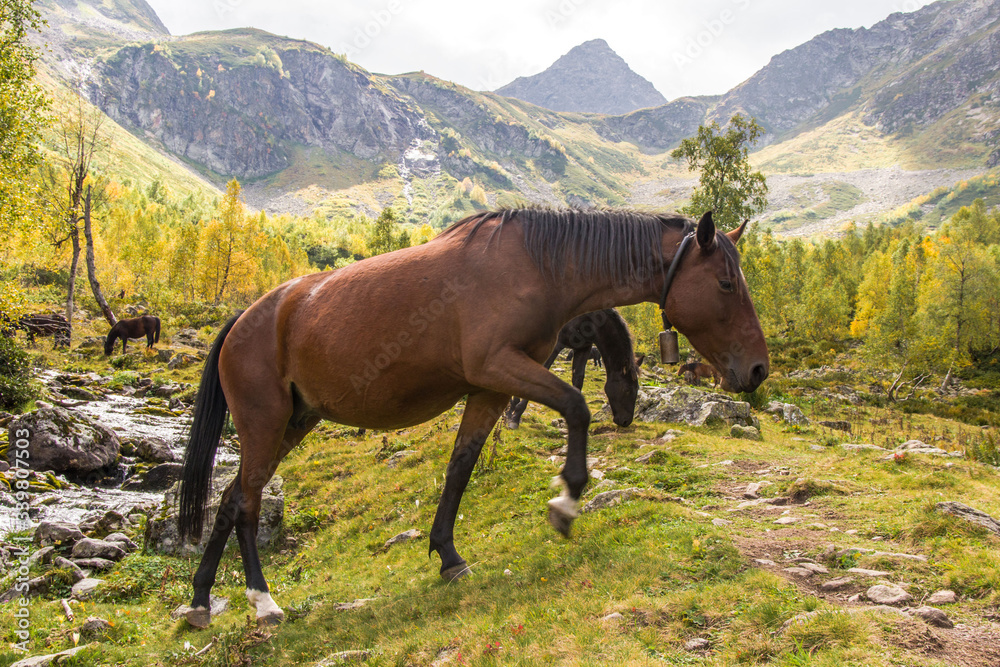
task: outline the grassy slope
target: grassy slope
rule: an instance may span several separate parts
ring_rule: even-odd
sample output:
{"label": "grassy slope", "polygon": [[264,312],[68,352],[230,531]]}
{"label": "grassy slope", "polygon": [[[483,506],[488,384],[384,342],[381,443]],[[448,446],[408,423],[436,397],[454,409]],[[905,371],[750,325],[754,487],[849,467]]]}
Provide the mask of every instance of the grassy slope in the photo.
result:
{"label": "grassy slope", "polygon": [[[779,426],[762,414],[764,443],[733,439],[723,430],[652,423],[617,430],[609,422],[593,424],[590,448],[596,466],[620,487],[645,488],[643,497],[580,517],[571,540],[561,539],[545,522],[545,501],[553,495],[547,484],[559,465],[549,460],[564,443],[550,411],[532,406],[520,431],[504,431],[493,461],[473,475],[456,528],[458,545],[475,574],[453,585],[438,579],[438,558],[427,559],[427,537],[383,550],[385,540],[409,528],[429,531],[458,420],[457,410],[415,428],[358,439],[338,425],[323,425],[284,461],[287,525],[298,547],[270,549],[264,556],[265,574],[290,619],[279,628],[259,632],[249,622],[238,550],[231,544],[214,593],[228,597],[233,607],[204,632],[167,619],[168,611],[188,599],[194,560],[133,554],[110,576],[101,601],[74,604],[78,621],[68,624],[55,601],[35,600],[30,609],[35,653],[72,646],[74,628],[90,614],[112,620],[114,629],[73,662],[78,665],[304,665],[341,650],[373,650],[372,664],[427,664],[447,656],[453,664],[640,664],[921,665],[987,664],[998,638],[981,619],[996,610],[998,539],[929,511],[935,501],[956,499],[998,516],[997,471],[977,463],[912,456],[901,464],[814,444],[832,442],[832,432]],[[945,631],[895,616],[822,614],[783,634],[776,632],[784,621],[802,612],[856,607],[844,599],[875,582],[860,580],[836,594],[819,591],[818,584],[844,572],[798,581],[780,571],[796,556],[817,557],[829,543],[927,555],[928,563],[867,556],[847,557],[838,564],[889,570],[891,581],[903,581],[917,600],[947,585],[964,598],[946,612],[967,630]],[[855,408],[843,414],[822,400],[811,407],[819,418],[848,417],[858,437],[883,446],[917,436],[954,449],[970,432],[951,422]],[[801,507],[733,511],[747,482],[769,480],[764,495],[780,495],[799,477],[819,492]],[[633,461],[670,425],[684,431],[647,465]],[[396,470],[387,470],[383,457],[401,448],[419,451]],[[704,656],[683,651],[684,642],[696,636],[710,639],[714,651]],[[585,390],[594,411],[601,405],[599,374],[591,373]],[[0,607],[0,627],[13,628],[13,606]],[[783,528],[771,522],[785,512],[803,521]],[[335,604],[370,597],[363,608],[341,611]],[[777,566],[756,566],[754,558],[771,559]],[[16,658],[0,649],[0,666]],[[178,377],[191,382],[195,373],[189,368]],[[212,643],[199,659],[190,654]],[[792,394],[794,382],[778,384]],[[601,620],[616,611],[622,619]],[[715,527],[713,518],[733,522]]]}

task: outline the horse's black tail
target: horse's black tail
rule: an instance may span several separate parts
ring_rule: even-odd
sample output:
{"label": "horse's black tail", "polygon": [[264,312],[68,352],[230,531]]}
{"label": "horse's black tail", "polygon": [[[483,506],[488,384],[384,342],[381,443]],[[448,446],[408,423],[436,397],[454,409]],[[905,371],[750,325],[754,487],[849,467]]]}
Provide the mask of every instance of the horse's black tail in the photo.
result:
{"label": "horse's black tail", "polygon": [[185,457],[180,493],[178,525],[181,542],[189,538],[200,540],[203,530],[205,504],[210,490],[211,476],[214,460],[228,412],[227,402],[221,386],[218,364],[220,351],[227,336],[239,317],[241,312],[225,324],[213,345],[206,360],[202,377],[195,403],[194,416]]}
{"label": "horse's black tail", "polygon": [[[160,327],[161,323],[159,318],[157,317],[153,319],[155,319],[154,342],[154,344],[158,344],[159,337],[160,333]],[[235,322],[235,319],[232,321]]]}

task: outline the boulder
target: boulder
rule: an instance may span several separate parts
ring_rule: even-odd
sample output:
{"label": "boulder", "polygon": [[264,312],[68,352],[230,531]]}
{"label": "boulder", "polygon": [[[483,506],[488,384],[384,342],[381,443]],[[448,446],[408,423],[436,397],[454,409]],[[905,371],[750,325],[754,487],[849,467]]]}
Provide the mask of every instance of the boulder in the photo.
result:
{"label": "boulder", "polygon": [[808,426],[810,422],[799,407],[793,404],[782,403],[777,401],[771,401],[765,411],[774,415],[780,420],[795,426]]}
{"label": "boulder", "polygon": [[869,588],[866,593],[867,598],[876,604],[891,605],[896,605],[905,603],[913,600],[912,596],[903,589],[898,586],[890,584],[879,584]]}
{"label": "boulder", "polygon": [[84,569],[100,571],[108,571],[114,568],[115,564],[113,561],[101,558],[75,558],[71,561],[81,568]]}
{"label": "boulder", "polygon": [[761,441],[763,439],[760,430],[752,426],[744,426],[740,424],[733,424],[730,431],[730,435],[735,438],[757,441]]}
{"label": "boulder", "polygon": [[[229,606],[229,599],[224,597],[218,597],[210,594],[209,610],[211,618],[217,616],[225,612]],[[192,608],[188,605],[181,605],[170,613],[170,617],[173,621],[184,617]]]}
{"label": "boulder", "polygon": [[583,512],[588,512],[615,506],[633,497],[642,493],[642,489],[633,486],[633,488],[612,490],[600,493],[593,497],[583,508]]}
{"label": "boulder", "polygon": [[66,386],[60,391],[63,395],[71,399],[88,402],[102,400],[103,396],[97,394],[82,387],[70,386]]}
{"label": "boulder", "polygon": [[125,533],[116,532],[108,535],[104,538],[104,541],[117,545],[127,552],[133,552],[139,549],[138,545],[131,540]]}
{"label": "boulder", "polygon": [[98,617],[88,617],[80,629],[81,636],[88,639],[99,639],[104,637],[113,627],[109,621]]}
{"label": "boulder", "polygon": [[73,578],[74,583],[86,578],[86,575],[78,564],[63,557],[56,557],[53,562],[53,566],[57,568],[67,570]]}
{"label": "boulder", "polygon": [[42,521],[35,530],[34,539],[35,543],[43,547],[51,545],[72,545],[85,537],[79,527],[75,524],[67,522]]}
{"label": "boulder", "polygon": [[48,666],[62,663],[69,658],[88,647],[87,645],[83,645],[57,653],[30,657],[13,663],[10,667],[48,667]]}
{"label": "boulder", "polygon": [[747,403],[732,400],[721,394],[705,392],[691,387],[678,386],[674,387],[641,387],[636,402],[635,421],[652,422],[685,423],[696,426],[723,424],[739,424],[745,426],[758,426],[756,419],[751,412],[751,406]]}
{"label": "boulder", "polygon": [[136,443],[135,447],[137,456],[142,460],[155,463],[172,463],[177,462],[178,458],[165,439],[153,436],[150,436]]}
{"label": "boulder", "polygon": [[197,356],[185,353],[180,353],[170,359],[167,365],[169,370],[173,370],[186,368],[199,362],[201,360]]}
{"label": "boulder", "polygon": [[[26,463],[33,470],[50,470],[61,473],[84,474],[104,468],[114,463],[119,455],[120,443],[114,432],[102,425],[85,417],[71,414],[62,408],[39,402],[40,407],[13,420],[9,426],[9,442],[13,444],[17,439],[16,434],[29,432]],[[7,451],[8,460],[13,461],[17,451],[24,451],[12,446]]]}
{"label": "boulder", "polygon": [[89,558],[100,558],[114,561],[118,561],[126,556],[126,552],[118,544],[101,540],[90,538],[84,538],[75,544],[72,551],[72,557],[80,559]]}
{"label": "boulder", "polygon": [[948,616],[942,611],[933,607],[927,606],[922,606],[917,608],[906,610],[911,614],[923,619],[930,625],[941,628],[950,629],[954,627],[954,624]]}
{"label": "boulder", "polygon": [[168,489],[180,480],[183,472],[183,463],[162,463],[146,471],[144,474],[129,479],[122,488],[131,491],[163,491]]}
{"label": "boulder", "polygon": [[171,338],[171,342],[176,345],[182,345],[194,348],[207,348],[206,344],[199,340],[197,330],[190,328],[182,329],[175,333]]}
{"label": "boulder", "polygon": [[[236,466],[217,466],[213,473],[212,493],[208,502],[202,540],[196,545],[180,542],[177,521],[177,495],[180,484],[176,484],[168,490],[157,514],[149,517],[146,526],[146,540],[150,549],[165,553],[184,556],[201,553],[210,535],[222,492],[236,476]],[[279,534],[283,522],[284,510],[283,479],[275,474],[263,490],[257,539],[258,546],[262,547],[270,543]]]}
{"label": "boulder", "polygon": [[1000,523],[990,515],[962,503],[951,501],[937,503],[935,507],[938,512],[944,513],[980,526],[996,534],[1000,534]]}
{"label": "boulder", "polygon": [[161,348],[157,350],[157,360],[162,363],[166,363],[170,361],[174,354],[173,350],[166,348]]}
{"label": "boulder", "polygon": [[85,578],[74,584],[71,590],[72,596],[77,599],[86,599],[90,597],[96,589],[100,587],[105,581],[101,579],[91,578]]}
{"label": "boulder", "polygon": [[952,590],[941,590],[934,593],[927,598],[926,602],[930,605],[951,604],[957,602],[957,596]]}

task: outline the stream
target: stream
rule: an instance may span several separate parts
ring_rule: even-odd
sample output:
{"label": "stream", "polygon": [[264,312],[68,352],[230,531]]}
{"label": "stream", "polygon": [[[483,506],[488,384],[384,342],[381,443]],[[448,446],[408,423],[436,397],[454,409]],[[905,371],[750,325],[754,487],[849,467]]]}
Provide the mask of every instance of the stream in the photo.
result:
{"label": "stream", "polygon": [[[126,490],[121,487],[132,478],[136,468],[136,459],[123,455],[115,469],[97,485],[75,484],[60,474],[55,478],[68,487],[50,491],[32,491],[29,515],[33,527],[42,521],[63,521],[78,524],[113,511],[124,515],[154,512],[163,502],[165,492]],[[96,390],[107,387],[111,378],[90,376],[86,389],[98,396],[98,400],[44,399],[58,404],[70,413],[97,422],[114,431],[121,442],[136,442],[153,437],[163,439],[180,462],[183,458],[184,448],[191,423],[190,408],[178,417],[136,412],[143,408],[162,407],[166,400],[128,395],[134,389],[126,386],[121,393],[110,392],[101,396]],[[67,374],[54,371],[43,371],[38,378],[51,390],[56,391]],[[0,511],[0,539],[6,536],[14,527],[13,512]],[[238,462],[238,455],[230,448],[221,446],[216,457],[217,462]]]}

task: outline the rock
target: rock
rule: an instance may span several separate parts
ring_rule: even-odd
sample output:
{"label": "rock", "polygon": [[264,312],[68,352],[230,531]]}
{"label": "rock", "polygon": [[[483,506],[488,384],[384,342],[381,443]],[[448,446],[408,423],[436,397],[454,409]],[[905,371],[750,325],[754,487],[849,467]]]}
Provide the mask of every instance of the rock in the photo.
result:
{"label": "rock", "polygon": [[782,525],[788,525],[796,523],[802,520],[796,517],[788,516],[784,516],[777,519],[772,523]]}
{"label": "rock", "polygon": [[101,558],[114,561],[118,561],[125,557],[126,553],[119,545],[101,540],[89,538],[84,538],[75,544],[72,551],[73,558]]}
{"label": "rock", "polygon": [[711,522],[713,526],[722,527],[732,525],[732,522],[725,519],[719,518],[714,518]]}
{"label": "rock", "polygon": [[593,497],[583,508],[583,512],[589,512],[614,506],[641,493],[642,489],[635,487],[630,488],[611,490],[600,493]]}
{"label": "rock", "polygon": [[765,486],[772,483],[768,481],[763,481],[761,482],[753,482],[749,484],[743,494],[743,497],[747,499],[758,499],[760,490]]}
{"label": "rock", "polygon": [[[196,545],[181,543],[177,524],[177,497],[178,485],[176,484],[167,491],[158,511],[148,517],[145,540],[152,550],[173,555],[188,556],[201,553],[210,535],[222,492],[234,478],[236,473],[236,466],[217,466],[213,472],[212,488],[213,492],[207,504],[206,522],[201,541]],[[280,531],[283,522],[284,510],[283,480],[280,475],[274,475],[263,490],[257,539],[258,546],[262,547],[270,543]]]}
{"label": "rock", "polygon": [[10,667],[46,667],[63,662],[63,658],[70,658],[86,648],[88,645],[83,645],[57,653],[40,656],[35,656],[18,661],[10,665]]}
{"label": "rock", "polygon": [[861,576],[874,577],[874,578],[888,576],[892,573],[889,572],[859,568],[849,568],[847,572]]}
{"label": "rock", "polygon": [[42,546],[55,545],[64,545],[71,546],[85,536],[77,525],[69,522],[60,522],[42,521],[36,529],[34,535],[34,542]]}
{"label": "rock", "polygon": [[799,567],[809,570],[814,573],[821,574],[828,574],[829,570],[825,567],[816,563],[807,562],[799,563]]}
{"label": "rock", "polygon": [[334,665],[349,663],[357,663],[364,662],[374,656],[374,652],[370,650],[349,650],[332,654],[326,658],[317,663],[315,667],[328,667]]}
{"label": "rock", "polygon": [[953,628],[954,624],[948,616],[942,610],[927,606],[923,606],[907,611],[913,615],[922,618],[931,626],[949,629]]}
{"label": "rock", "polygon": [[771,567],[776,566],[775,562],[769,559],[754,559],[754,562],[759,565],[767,567]]}
{"label": "rock", "polygon": [[847,576],[839,577],[828,581],[821,584],[821,589],[825,591],[834,591],[839,590],[849,585],[855,581],[854,577]]}
{"label": "rock", "polygon": [[55,546],[47,546],[35,551],[28,558],[28,562],[29,566],[38,563],[46,564],[50,563],[55,552]]}
{"label": "rock", "polygon": [[92,593],[104,583],[105,580],[93,578],[85,578],[74,584],[71,590],[72,597],[83,600],[89,598]]}
{"label": "rock", "polygon": [[68,398],[88,402],[102,400],[104,397],[81,387],[69,386],[65,386],[61,391],[62,394]]}
{"label": "rock", "polygon": [[168,361],[167,368],[170,370],[174,370],[186,368],[199,362],[200,361],[197,356],[186,353],[179,353]]}
{"label": "rock", "polygon": [[17,582],[9,589],[0,595],[0,604],[7,603],[21,597],[32,597],[37,595],[41,595],[47,592],[52,582],[48,576],[41,576],[30,579],[26,582]]}
{"label": "rock", "polygon": [[207,348],[207,345],[199,340],[197,330],[190,328],[182,329],[175,333],[171,338],[171,342],[176,345],[182,345],[198,349],[202,349]]}
{"label": "rock", "polygon": [[78,564],[65,558],[60,556],[55,558],[52,563],[54,567],[69,571],[75,583],[86,578],[86,575]]}
{"label": "rock", "polygon": [[705,392],[691,387],[679,386],[677,387],[641,387],[636,401],[635,414],[635,421],[650,422],[685,423],[696,426],[717,424],[758,426],[748,403],[734,401],[720,394]]}
{"label": "rock", "polygon": [[387,549],[394,545],[409,541],[421,537],[422,533],[416,529],[411,529],[396,535],[385,542],[382,548]]}
{"label": "rock", "polygon": [[951,604],[957,602],[957,596],[952,590],[942,590],[934,593],[926,599],[927,604],[932,605]]}
{"label": "rock", "polygon": [[758,428],[751,426],[745,426],[738,424],[733,424],[730,431],[730,436],[737,438],[758,441],[762,441],[762,436]]}
{"label": "rock", "polygon": [[165,398],[169,398],[182,390],[181,385],[172,383],[159,386],[152,389],[150,393],[156,397]]}
{"label": "rock", "polygon": [[386,466],[391,469],[394,469],[398,467],[402,461],[418,453],[416,450],[403,450],[394,453],[386,459]]}
{"label": "rock", "polygon": [[168,489],[181,479],[183,472],[183,463],[162,463],[148,470],[144,474],[130,478],[123,486],[122,489],[133,491],[162,491]]}
{"label": "rock", "polygon": [[600,619],[604,622],[619,622],[624,620],[624,616],[618,612],[613,612]]}
{"label": "rock", "polygon": [[708,639],[700,638],[694,638],[685,642],[684,648],[686,651],[693,652],[703,652],[709,650],[711,645]]}
{"label": "rock", "polygon": [[166,440],[158,437],[151,436],[139,441],[135,446],[137,457],[145,461],[155,463],[173,463],[178,461],[178,457],[172,450]]}
{"label": "rock", "polygon": [[840,447],[845,450],[850,451],[873,451],[882,452],[889,451],[881,447],[869,444],[841,444]]}
{"label": "rock", "polygon": [[[229,602],[228,598],[210,595],[210,600],[209,609],[211,618],[217,616],[225,612],[229,607]],[[170,615],[171,620],[177,620],[184,617],[192,608],[188,605],[179,605]]]}
{"label": "rock", "polygon": [[119,546],[124,550],[128,552],[133,552],[139,549],[137,544],[132,541],[129,537],[124,534],[119,532],[115,532],[107,535],[104,539],[107,542],[115,544]]}
{"label": "rock", "polygon": [[364,607],[370,602],[371,602],[376,598],[370,598],[366,599],[358,599],[351,602],[335,603],[332,608],[337,611],[348,611]]}
{"label": "rock", "polygon": [[88,639],[99,639],[104,637],[112,628],[111,623],[104,619],[96,617],[88,617],[80,629],[81,636]]}
{"label": "rock", "polygon": [[113,569],[115,565],[113,561],[101,558],[82,558],[80,559],[71,559],[80,568],[99,571],[108,571]]}
{"label": "rock", "polygon": [[949,501],[937,503],[935,507],[938,512],[944,513],[980,526],[996,534],[1000,534],[1000,523],[991,516],[981,511],[959,502]]}
{"label": "rock", "polygon": [[157,350],[157,362],[165,363],[169,362],[174,355],[174,351],[170,349],[166,348],[161,348]]}
{"label": "rock", "polygon": [[766,409],[767,412],[776,416],[786,423],[797,426],[808,426],[810,422],[798,406],[775,401],[771,401]]}
{"label": "rock", "polygon": [[877,604],[894,605],[902,604],[913,600],[912,596],[900,587],[890,584],[879,584],[871,587],[867,590],[866,595],[868,599]]}
{"label": "rock", "polygon": [[86,533],[93,535],[105,535],[123,529],[125,525],[125,517],[119,512],[112,510],[108,510],[102,516],[88,518],[81,522],[80,527]]}
{"label": "rock", "polygon": [[784,568],[783,571],[791,575],[801,578],[808,578],[813,576],[814,572],[806,568],[795,566],[797,567],[792,567]]}
{"label": "rock", "polygon": [[[109,428],[82,416],[74,415],[61,408],[46,404],[15,419],[9,425],[9,442],[16,442],[15,433],[26,430],[30,433],[27,464],[34,470],[74,473],[79,474],[91,472],[107,467],[116,461],[119,454],[120,444],[116,435]],[[13,458],[16,448],[10,446],[7,453],[9,461]]]}

